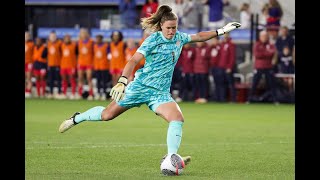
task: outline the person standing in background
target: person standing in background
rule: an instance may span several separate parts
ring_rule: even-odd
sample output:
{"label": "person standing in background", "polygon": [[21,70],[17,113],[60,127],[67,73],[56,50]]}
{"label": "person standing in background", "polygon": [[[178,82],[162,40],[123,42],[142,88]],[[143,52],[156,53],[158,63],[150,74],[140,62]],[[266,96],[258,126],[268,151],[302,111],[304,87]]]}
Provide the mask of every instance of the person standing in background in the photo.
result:
{"label": "person standing in background", "polygon": [[231,37],[229,33],[225,33],[220,45],[221,44],[219,61],[217,63],[217,67],[219,67],[223,69],[222,73],[225,81],[224,84],[223,89],[221,89],[222,95],[222,101],[227,101],[227,95],[226,93],[230,94],[230,101],[232,102],[236,102],[236,92],[234,78],[234,71],[236,60],[236,46],[233,42]]}
{"label": "person standing in background", "polygon": [[45,97],[46,91],[46,84],[47,64],[47,47],[46,45],[40,37],[37,37],[35,40],[35,44],[33,54],[33,60],[34,64],[33,69],[33,75],[35,76],[36,80],[37,97],[41,98]]}
{"label": "person standing in background", "polygon": [[125,65],[125,44],[123,41],[123,36],[121,32],[119,31],[113,31],[111,35],[110,51],[111,55],[110,66],[110,73],[112,76],[112,86],[114,86],[117,82],[117,81],[120,77],[122,73],[123,69]]}
{"label": "person standing in background", "polygon": [[32,83],[31,78],[32,78],[33,60],[34,43],[29,32],[25,32],[25,98],[30,98],[32,94],[31,92],[32,88]]}
{"label": "person standing in background", "polygon": [[[47,55],[48,63],[48,72],[49,88],[49,92],[47,96],[48,99],[54,98],[59,99],[61,96],[61,78],[60,73],[61,53],[61,41],[57,39],[57,34],[53,31],[51,32],[50,32],[47,44],[48,52],[48,57]],[[53,89],[54,91],[55,84],[56,82],[56,86],[58,89],[58,94],[54,94]]]}
{"label": "person standing in background", "polygon": [[171,8],[172,6],[172,10],[178,17],[178,24],[179,26],[183,26],[183,22],[182,24],[183,20],[184,14],[183,12],[186,6],[185,7],[186,3],[185,5],[184,0],[176,0],[172,3]]}
{"label": "person standing in background", "polygon": [[[126,43],[125,55],[126,63],[129,61],[136,51],[137,49],[135,42],[132,38],[129,38]],[[141,67],[141,64],[140,63],[136,65],[132,73],[128,78],[128,82],[132,81],[134,77],[135,72]]]}
{"label": "person standing in background", "polygon": [[[175,99],[176,101],[177,102],[193,100],[195,100],[195,91],[194,84],[195,86],[193,68],[193,64],[195,57],[196,53],[195,48],[191,46],[192,45],[188,43],[183,46],[181,54],[178,61],[181,61],[182,69],[182,82],[181,87],[179,91],[179,95],[177,99]],[[189,99],[189,94],[190,90],[193,94],[192,99]]]}
{"label": "person standing in background", "polygon": [[267,30],[269,34],[270,38],[270,39],[275,40],[278,36],[278,32],[281,24],[281,20],[283,15],[283,11],[281,6],[278,0],[269,0],[268,11],[267,24]]}
{"label": "person standing in background", "polygon": [[68,99],[74,100],[76,97],[76,77],[77,61],[77,57],[78,51],[77,46],[75,42],[72,42],[71,36],[67,34],[63,37],[63,41],[61,45],[62,56],[60,66],[60,73],[62,80],[62,94],[61,99],[66,99],[67,97],[67,93],[68,85],[70,82],[71,86],[71,94]]}
{"label": "person standing in background", "polygon": [[208,0],[209,8],[209,21],[208,25],[210,29],[216,29],[223,26],[225,23],[224,17],[223,14],[224,6],[229,4],[230,3],[226,0]]}
{"label": "person standing in background", "polygon": [[152,14],[156,12],[159,5],[158,1],[156,0],[146,0],[145,4],[143,5],[142,10],[140,14],[140,18],[150,17]]}
{"label": "person standing in background", "polygon": [[185,4],[183,11],[184,18],[183,19],[183,26],[184,28],[193,29],[197,29],[197,31],[200,31],[202,24],[202,20],[201,18],[203,9],[203,5],[201,2],[194,0],[188,0]]}
{"label": "person standing in background", "polygon": [[80,31],[78,43],[78,92],[78,96],[76,96],[76,99],[80,99],[82,97],[83,93],[84,78],[86,77],[87,83],[89,87],[89,93],[88,100],[93,100],[93,86],[92,81],[93,61],[93,42],[94,42],[90,37],[90,35],[87,29],[83,28]]}
{"label": "person standing in background", "polygon": [[94,44],[94,71],[96,76],[97,82],[97,93],[94,98],[96,99],[94,100],[106,100],[107,96],[107,83],[111,80],[109,72],[109,60],[107,59],[108,49],[108,44],[103,42],[103,36],[99,34],[99,35],[96,36],[96,40]]}
{"label": "person standing in background", "polygon": [[198,98],[194,101],[197,103],[207,103],[208,90],[208,86],[209,60],[210,60],[209,53],[209,49],[206,43],[207,42],[196,42],[195,53],[195,58],[193,62],[194,81],[195,83],[195,96]]}
{"label": "person standing in background", "polygon": [[271,91],[272,98],[273,102],[277,104],[278,102],[275,89],[276,89],[274,78],[273,66],[276,64],[277,60],[277,51],[275,45],[269,42],[269,36],[266,30],[264,30],[259,32],[259,40],[255,43],[253,52],[254,54],[254,74],[253,79],[252,86],[250,90],[248,99],[248,103],[253,102],[255,98],[254,97],[258,85],[260,81],[263,74],[265,75],[267,85]]}
{"label": "person standing in background", "polygon": [[261,11],[259,15],[259,21],[258,25],[259,24],[258,28],[261,29],[262,29],[266,28],[267,24],[267,20],[269,16],[269,5],[270,4],[266,3],[262,6]]}
{"label": "person standing in background", "polygon": [[137,14],[136,1],[134,0],[120,0],[119,9],[121,17],[121,21],[122,25],[124,25],[125,28],[135,28],[135,27],[137,24],[137,19],[138,15]]}
{"label": "person standing in background", "polygon": [[251,16],[250,5],[247,3],[243,3],[240,9],[240,19],[241,27],[239,28],[244,29],[250,29],[251,25]]}
{"label": "person standing in background", "polygon": [[[210,71],[213,77],[214,83],[214,92],[212,92],[213,96],[212,95],[213,100],[218,101],[223,101],[223,92],[220,90],[224,88],[218,87],[220,86],[224,86],[224,77],[219,77],[219,74],[217,68],[217,63],[219,62],[220,54],[220,50],[221,48],[219,40],[219,36],[218,36],[214,38],[213,37],[210,41],[209,39],[210,46],[209,50],[210,54]],[[223,83],[219,83],[220,80]]]}
{"label": "person standing in background", "polygon": [[278,55],[278,63],[283,55],[284,50],[284,47],[288,47],[289,49],[289,54],[292,55],[294,44],[295,42],[293,37],[289,34],[289,30],[287,26],[282,26],[279,31],[279,35],[277,39],[276,40],[275,44],[277,49]]}

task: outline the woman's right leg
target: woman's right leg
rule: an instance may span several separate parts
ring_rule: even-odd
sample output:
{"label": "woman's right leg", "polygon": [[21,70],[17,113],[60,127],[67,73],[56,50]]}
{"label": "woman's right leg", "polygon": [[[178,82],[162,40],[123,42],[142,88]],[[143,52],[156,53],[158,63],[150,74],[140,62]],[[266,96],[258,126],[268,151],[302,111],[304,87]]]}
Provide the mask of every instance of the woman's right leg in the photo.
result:
{"label": "woman's right leg", "polygon": [[107,107],[99,106],[93,107],[82,113],[76,112],[73,116],[66,120],[62,122],[62,123],[59,128],[59,132],[63,133],[75,125],[80,123],[84,121],[108,121],[113,119],[124,112],[129,109],[118,105],[115,101],[112,101]]}

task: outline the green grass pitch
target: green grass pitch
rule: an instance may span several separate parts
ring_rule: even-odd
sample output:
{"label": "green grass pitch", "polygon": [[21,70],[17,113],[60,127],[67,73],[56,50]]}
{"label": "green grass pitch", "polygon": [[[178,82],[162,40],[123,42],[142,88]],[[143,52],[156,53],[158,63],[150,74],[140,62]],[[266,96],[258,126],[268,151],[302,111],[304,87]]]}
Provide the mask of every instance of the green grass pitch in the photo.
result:
{"label": "green grass pitch", "polygon": [[295,104],[281,104],[277,106],[272,104],[225,104],[211,103],[205,104],[183,103],[179,104],[184,114],[185,120],[181,145],[178,153],[183,156],[188,155],[192,156],[192,161],[185,169],[181,176],[167,177],[160,174],[160,160],[167,153],[166,138],[168,124],[161,118],[157,116],[144,105],[139,108],[133,108],[110,122],[84,122],[62,134],[57,131],[61,122],[77,111],[83,112],[89,108],[100,105],[105,106],[110,102],[82,100],[78,101],[58,100],[25,99],[25,106],[25,179],[30,180],[56,179],[63,180],[93,180],[97,179],[106,180],[124,179],[133,180],[137,179],[146,180],[182,179],[193,180],[244,180],[259,179],[263,180],[270,179],[288,180],[295,179]]}

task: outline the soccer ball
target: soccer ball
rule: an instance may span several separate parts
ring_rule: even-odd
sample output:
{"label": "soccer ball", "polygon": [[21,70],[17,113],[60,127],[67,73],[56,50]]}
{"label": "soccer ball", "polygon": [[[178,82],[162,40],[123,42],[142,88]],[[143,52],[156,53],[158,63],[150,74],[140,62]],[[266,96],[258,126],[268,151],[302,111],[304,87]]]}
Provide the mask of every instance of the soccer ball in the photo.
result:
{"label": "soccer ball", "polygon": [[168,176],[179,175],[182,173],[184,168],[185,168],[185,164],[183,159],[179,154],[175,154],[175,153],[173,154],[168,154],[163,157],[160,163],[160,167],[161,173]]}

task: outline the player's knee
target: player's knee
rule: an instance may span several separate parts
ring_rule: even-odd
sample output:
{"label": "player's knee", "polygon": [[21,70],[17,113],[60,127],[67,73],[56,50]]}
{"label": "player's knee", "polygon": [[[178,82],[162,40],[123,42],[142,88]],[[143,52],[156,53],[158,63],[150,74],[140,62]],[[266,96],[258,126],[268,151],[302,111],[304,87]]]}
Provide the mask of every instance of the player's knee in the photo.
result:
{"label": "player's knee", "polygon": [[109,111],[106,109],[102,111],[101,118],[102,121],[108,121],[114,119],[115,116]]}
{"label": "player's knee", "polygon": [[175,113],[177,114],[173,114],[168,117],[168,120],[171,121],[179,121],[184,122],[184,118],[182,114],[180,113]]}

